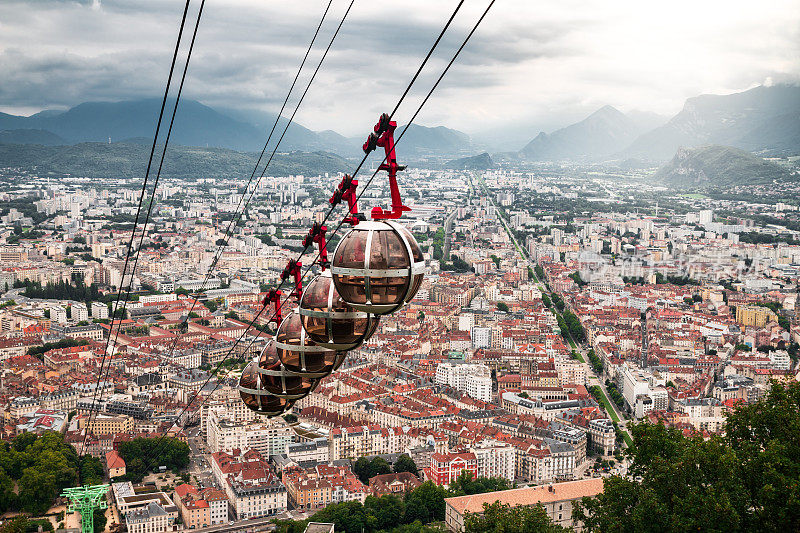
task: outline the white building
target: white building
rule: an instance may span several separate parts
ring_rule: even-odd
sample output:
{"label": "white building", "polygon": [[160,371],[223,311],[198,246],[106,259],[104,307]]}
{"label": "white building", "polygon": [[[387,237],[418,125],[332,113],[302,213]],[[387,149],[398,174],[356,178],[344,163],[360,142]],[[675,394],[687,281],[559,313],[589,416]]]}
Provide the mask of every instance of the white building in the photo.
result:
{"label": "white building", "polygon": [[663,385],[663,379],[629,364],[621,365],[618,376],[621,392],[627,404],[634,412],[636,417],[640,418],[652,410],[666,410],[668,406],[668,395]]}
{"label": "white building", "polygon": [[435,382],[439,384],[446,385],[469,395],[470,397],[484,401],[490,401],[492,385],[490,371],[488,367],[481,364],[477,364],[450,362],[441,362],[436,369]]}
{"label": "white building", "polygon": [[72,319],[76,321],[86,321],[89,319],[89,315],[88,310],[85,303],[81,302],[72,305],[71,308]]}
{"label": "white building", "polygon": [[207,427],[207,443],[212,453],[237,449],[254,449],[266,457],[277,455],[286,454],[293,435],[292,430],[282,418],[265,419],[249,424],[243,424],[221,416],[219,409],[210,412],[206,421]]}
{"label": "white building", "polygon": [[109,316],[108,306],[104,303],[100,302],[93,302],[91,306],[91,314],[94,319],[107,319]]}
{"label": "white building", "polygon": [[516,451],[514,447],[509,444],[502,443],[491,439],[487,439],[476,444],[468,449],[475,455],[477,462],[477,476],[482,477],[501,477],[513,482],[515,478],[516,466]]}
{"label": "white building", "polygon": [[492,381],[488,368],[483,367],[487,369],[487,373],[482,375],[469,375],[466,379],[466,394],[472,398],[486,402],[491,402],[492,398]]}
{"label": "white building", "polygon": [[67,321],[67,315],[65,307],[60,306],[55,306],[50,308],[50,317],[52,321],[61,324],[65,324]]}
{"label": "white building", "polygon": [[127,527],[129,533],[159,533],[168,531],[170,528],[171,519],[167,512],[157,503],[151,502],[145,507],[129,511],[125,516]]}
{"label": "white building", "polygon": [[491,328],[487,327],[473,327],[471,332],[472,342],[473,348],[477,349],[484,348],[491,348],[492,333]]}
{"label": "white building", "polygon": [[779,370],[789,370],[792,364],[791,360],[787,351],[783,350],[777,350],[769,352],[769,356],[772,367]]}
{"label": "white building", "polygon": [[177,295],[174,293],[165,293],[167,294],[145,295],[139,297],[139,301],[143,304],[157,303],[164,302],[168,302],[177,300]]}

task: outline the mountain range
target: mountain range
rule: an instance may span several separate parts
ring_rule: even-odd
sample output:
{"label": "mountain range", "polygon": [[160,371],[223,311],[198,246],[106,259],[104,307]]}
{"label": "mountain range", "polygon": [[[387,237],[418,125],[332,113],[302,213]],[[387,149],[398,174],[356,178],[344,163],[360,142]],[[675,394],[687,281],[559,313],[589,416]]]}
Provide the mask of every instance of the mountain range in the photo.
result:
{"label": "mountain range", "polygon": [[[579,122],[548,133],[540,132],[517,152],[485,155],[485,147],[463,132],[442,126],[430,127],[411,125],[406,133],[401,125],[395,137],[403,136],[397,154],[403,163],[432,163],[452,168],[485,168],[508,161],[550,161],[623,162],[627,165],[649,166],[668,162],[680,148],[695,148],[708,145],[725,145],[765,156],[800,155],[800,86],[777,85],[760,87],[729,95],[704,95],[688,99],[680,112],[670,119],[645,112],[624,113],[611,106],[604,106]],[[150,144],[160,105],[158,98],[116,102],[85,102],[65,111],[47,110],[27,117],[0,113],[0,146],[25,146],[24,154],[36,153],[35,146],[52,148],[79,145],[89,159],[102,150],[88,143],[101,143],[119,147],[106,150],[106,154],[134,154],[129,146]],[[214,149],[241,152],[245,160],[260,149],[275,119],[275,114],[258,111],[215,109],[196,101],[181,100],[171,139],[171,146],[200,147],[182,152],[186,158],[194,153],[196,168],[206,168]],[[282,140],[280,152],[329,152],[351,160],[362,156],[361,147],[367,136],[347,137],[331,130],[315,131],[293,122]],[[69,150],[47,150],[50,171],[68,173],[76,168],[73,164],[58,170],[58,163]],[[11,166],[11,151],[4,149],[0,151],[0,166]],[[270,146],[280,137],[287,122],[281,118]],[[224,159],[238,159],[226,151]],[[123,170],[133,168],[129,163],[122,164]],[[167,110],[175,104],[167,101]],[[377,151],[372,157],[382,157]]]}
{"label": "mountain range", "polygon": [[800,87],[781,85],[769,87],[762,86],[743,92],[724,96],[714,95],[704,95],[688,99],[681,111],[664,125],[642,135],[621,153],[625,157],[636,157],[653,160],[665,160],[672,156],[679,147],[694,147],[711,144],[726,145],[765,155],[795,155],[800,153]]}
{"label": "mountain range", "polygon": [[680,188],[701,188],[711,186],[723,187],[733,185],[757,185],[770,183],[774,180],[792,179],[791,171],[778,164],[765,160],[747,151],[727,146],[710,145],[696,148],[680,148],[670,162],[662,166],[654,175],[654,180],[658,183]]}
{"label": "mountain range", "polygon": [[[0,166],[7,167],[34,168],[38,175],[58,177],[68,175],[96,178],[140,178],[144,176],[150,148],[143,143],[80,143],[72,145],[45,146],[38,144],[0,144]],[[221,148],[189,147],[171,144],[165,157],[162,176],[177,178],[194,178],[210,176],[222,178],[242,178],[248,176],[253,170],[258,154]],[[270,166],[269,175],[284,176],[295,174],[316,175],[326,172],[345,172],[353,166],[350,162],[336,155],[325,152],[295,152],[276,154]]]}
{"label": "mountain range", "polygon": [[726,145],[766,155],[794,155],[800,153],[800,87],[780,85],[770,87],[760,86],[750,90],[729,95],[704,95],[688,99],[681,112],[658,127],[647,129],[647,120],[636,120],[634,114],[627,115],[610,106],[606,106],[579,122],[548,134],[541,132],[518,153],[520,158],[533,161],[576,160],[587,161],[637,159],[653,162],[664,162],[673,156],[680,147],[695,147],[713,144]]}
{"label": "mountain range", "polygon": [[594,159],[608,155],[633,142],[642,131],[640,127],[630,118],[610,105],[606,105],[580,122],[550,133],[541,132],[520,151],[521,158],[538,161],[548,161],[568,159]]}
{"label": "mountain range", "polygon": [[[0,113],[0,144],[38,144],[49,145],[105,142],[150,143],[161,103],[157,98],[117,102],[85,102],[63,112],[45,111],[27,117]],[[263,112],[233,112],[216,110],[196,101],[183,99],[178,107],[170,142],[185,146],[225,148],[240,151],[260,151],[275,120],[275,115]],[[404,156],[419,159],[451,156],[466,153],[473,148],[469,135],[442,126],[431,128],[412,124],[402,141]],[[281,142],[280,151],[324,151],[336,153],[346,157],[356,157],[362,154],[361,147],[369,132],[360,137],[349,138],[330,130],[316,132],[294,122],[289,127]],[[288,121],[282,116],[273,135],[270,147],[279,139]],[[167,101],[167,110],[171,110],[175,100]],[[401,125],[397,137],[404,130]]]}

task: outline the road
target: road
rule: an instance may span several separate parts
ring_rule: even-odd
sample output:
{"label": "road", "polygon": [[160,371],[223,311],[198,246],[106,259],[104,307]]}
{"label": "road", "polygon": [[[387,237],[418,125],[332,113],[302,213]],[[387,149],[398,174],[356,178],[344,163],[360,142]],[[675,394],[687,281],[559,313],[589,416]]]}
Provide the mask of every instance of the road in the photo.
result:
{"label": "road", "polygon": [[[583,346],[575,342],[570,333],[566,331],[566,338],[572,349],[576,351],[579,355],[580,362],[585,365],[587,374],[589,378],[589,385],[598,385],[605,396],[604,406],[607,412],[610,406],[612,411],[608,415],[617,422],[622,422],[620,428],[626,437],[626,444],[630,444],[630,436],[624,424],[626,417],[620,412],[615,404],[611,400],[602,377],[597,375],[591,365],[587,362],[588,356],[585,351]],[[533,274],[534,278],[543,294],[546,290],[542,282],[535,273],[535,266],[532,262],[526,250],[520,246],[516,238],[502,215],[496,205],[492,196],[484,184],[480,183],[485,192],[486,196],[498,212],[498,217],[519,254]],[[554,306],[551,311],[558,314]]]}
{"label": "road", "polygon": [[276,527],[272,522],[276,517],[272,516],[262,518],[238,521],[232,525],[228,523],[193,530],[193,531],[203,533],[234,532],[252,532],[273,531]]}
{"label": "road", "polygon": [[449,260],[450,254],[449,255],[452,239],[452,224],[455,217],[457,213],[458,209],[454,209],[446,218],[443,225],[445,234],[443,248],[443,254],[442,256],[445,261]]}
{"label": "road", "polygon": [[194,428],[189,432],[188,442],[191,451],[190,458],[189,473],[197,479],[198,483],[205,487],[216,486],[216,482],[213,476],[209,462],[209,451],[204,441],[203,437],[199,433],[199,428]]}

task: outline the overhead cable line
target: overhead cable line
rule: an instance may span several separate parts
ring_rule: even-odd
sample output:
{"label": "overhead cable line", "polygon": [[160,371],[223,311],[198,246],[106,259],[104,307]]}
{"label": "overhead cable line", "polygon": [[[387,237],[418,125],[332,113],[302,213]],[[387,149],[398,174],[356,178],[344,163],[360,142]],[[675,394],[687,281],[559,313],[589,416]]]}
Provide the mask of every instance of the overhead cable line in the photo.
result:
{"label": "overhead cable line", "polygon": [[[126,251],[125,260],[121,277],[119,291],[112,312],[112,317],[109,329],[109,335],[103,351],[98,377],[89,414],[89,421],[94,410],[103,370],[103,366],[106,359],[110,340],[114,324],[114,317],[118,310],[120,298],[135,236],[138,221],[147,187],[148,180],[159,134],[168,95],[184,29],[188,11],[191,0],[186,0],[166,85],[161,104],[150,154],[138,202],[137,210],[131,235]],[[87,427],[80,453],[81,457],[84,453],[88,436],[90,423]],[[121,326],[122,312],[119,320]],[[131,276],[131,284],[133,277],[133,272]]]}
{"label": "overhead cable line", "polygon": [[[491,0],[488,6],[464,40],[435,83],[418,107],[408,124],[409,126],[420,112],[464,48],[494,4],[496,0]],[[228,359],[239,343],[244,338],[263,312],[267,305],[262,305],[245,330],[237,339],[226,355],[217,365],[214,370],[199,389],[194,394],[186,405],[176,418],[176,421],[180,419],[194,402],[197,398],[199,394],[209,383],[212,375],[216,373]],[[379,171],[376,170],[358,196],[359,199],[369,186]],[[306,269],[302,276],[305,277],[313,266],[317,263],[320,257],[320,253],[318,253],[314,260]],[[247,353],[258,336],[254,336],[246,348],[243,353]],[[408,126],[404,130],[395,142],[395,147],[409,127]],[[214,388],[206,398],[208,398],[215,392],[219,385],[219,379]],[[344,218],[337,226],[332,235],[336,233],[343,223]],[[305,253],[309,246],[305,246],[299,257],[298,261]],[[289,299],[289,295],[281,302],[277,305],[281,306]],[[332,207],[324,219],[327,220],[332,211]],[[271,322],[275,317],[275,312],[267,322]],[[277,287],[279,288],[284,284],[283,278]],[[363,164],[365,157],[356,169],[358,170]],[[404,98],[408,91],[407,89],[401,98]],[[425,62],[430,57],[430,53],[426,57]],[[462,2],[460,2],[457,9],[461,7]],[[200,407],[206,401],[202,400]],[[439,41],[437,38],[434,48]],[[153,457],[158,457],[154,452]],[[452,16],[448,24],[452,21]],[[419,70],[414,78],[419,74]],[[384,157],[384,163],[387,157]],[[172,426],[167,430],[171,430]]]}
{"label": "overhead cable line", "polygon": [[[319,62],[316,67],[283,131],[267,161],[255,185],[248,197],[247,192],[262,158],[259,158],[231,219],[226,230],[223,240],[223,244],[219,245],[198,292],[202,292],[210,278],[213,271],[229,241],[232,236],[232,231],[247,208],[261,180],[264,176],[285,135],[311,86],[352,7],[355,0],[351,1]],[[330,6],[329,2],[310,44],[284,102],[283,106],[277,116],[264,148],[262,155],[265,151],[286,104],[298,78],[320,29]],[[197,302],[197,297],[195,297],[187,314],[188,322],[188,313],[192,312]],[[247,200],[241,213],[239,211],[242,201],[246,196]],[[174,351],[178,341],[177,335],[170,352]]]}
{"label": "overhead cable line", "polygon": [[[317,27],[314,35],[288,92],[281,108],[269,134],[266,142],[262,150],[255,167],[245,188],[246,191],[255,174],[261,160],[265,152],[288,100],[306,61],[316,38],[330,8],[333,0],[329,0],[327,6]],[[185,366],[175,363],[171,357],[176,347],[180,335],[175,335],[175,339],[169,351],[169,355],[165,355],[160,353],[157,356],[170,363],[174,364],[188,370]],[[161,165],[163,165],[164,155],[166,151],[166,144],[165,144],[156,179],[153,190],[153,196],[154,196],[161,170]],[[171,132],[172,126],[177,108],[178,100],[176,100],[175,107],[170,124],[170,129],[167,135],[167,139],[169,139],[169,132]],[[184,69],[183,75],[178,93],[179,100],[186,74],[186,69]],[[138,261],[138,250],[141,250],[144,237],[144,230],[140,239],[136,260]],[[193,45],[197,32],[197,24],[196,24],[192,40]],[[189,54],[187,58],[187,68],[188,66],[188,61],[191,56],[191,51],[192,47],[190,46]],[[148,208],[148,216],[145,220],[145,229],[150,211]],[[200,10],[201,14],[205,0],[203,0]],[[195,299],[189,313],[194,309]],[[136,267],[136,262],[134,262],[134,272]],[[119,335],[119,327],[116,334]],[[107,376],[110,367],[106,371]],[[116,337],[114,343],[116,346]],[[131,292],[129,288],[128,294]],[[203,285],[205,285],[206,279]]]}
{"label": "overhead cable line", "polygon": [[[161,153],[159,164],[153,185],[152,191],[142,227],[138,245],[135,250],[135,256],[133,264],[131,281],[128,285],[128,289],[123,303],[121,315],[124,315],[129,300],[132,287],[133,274],[135,273],[146,232],[153,205],[155,202],[155,197],[175,119],[186,77],[199,26],[203,11],[205,0],[201,0],[201,2],[181,78],[170,120],[168,129]],[[121,323],[117,327],[114,341],[111,346],[116,347],[121,327]],[[110,370],[110,360],[106,370],[106,379]]]}

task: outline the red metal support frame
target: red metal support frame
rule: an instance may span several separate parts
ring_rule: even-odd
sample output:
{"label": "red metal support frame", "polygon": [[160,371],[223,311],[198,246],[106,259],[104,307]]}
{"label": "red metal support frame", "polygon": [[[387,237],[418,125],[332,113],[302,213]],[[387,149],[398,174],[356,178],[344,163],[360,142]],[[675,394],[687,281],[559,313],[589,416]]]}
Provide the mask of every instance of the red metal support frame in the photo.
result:
{"label": "red metal support frame", "polygon": [[287,264],[280,276],[283,282],[293,276],[294,282],[294,288],[290,294],[292,296],[299,300],[302,294],[302,263],[292,259]]}
{"label": "red metal support frame", "polygon": [[275,304],[275,310],[274,317],[271,319],[275,321],[277,326],[280,326],[283,318],[281,306],[282,304],[281,298],[283,294],[281,290],[277,289],[271,289],[267,294],[264,299],[263,304],[265,308],[271,304]]}
{"label": "red metal support frame", "polygon": [[405,170],[406,166],[398,164],[396,159],[394,133],[397,126],[397,122],[389,120],[388,114],[384,113],[380,118],[368,140],[363,147],[365,151],[374,146],[384,147],[386,156],[384,161],[377,170],[384,170],[388,172],[391,198],[391,210],[387,211],[378,206],[374,207],[370,213],[373,220],[388,219],[399,219],[403,213],[412,210],[403,204],[396,178],[397,172]]}
{"label": "red metal support frame", "polygon": [[342,179],[329,202],[334,207],[343,200],[348,201],[349,214],[345,217],[344,222],[355,226],[359,221],[364,220],[364,216],[358,212],[357,199],[357,193],[358,181],[351,176],[346,174]]}
{"label": "red metal support frame", "polygon": [[317,222],[315,222],[308,234],[303,241],[303,246],[306,248],[312,245],[312,243],[318,245],[318,261],[321,267],[322,271],[329,267],[330,263],[328,259],[327,243],[326,238],[327,227]]}

